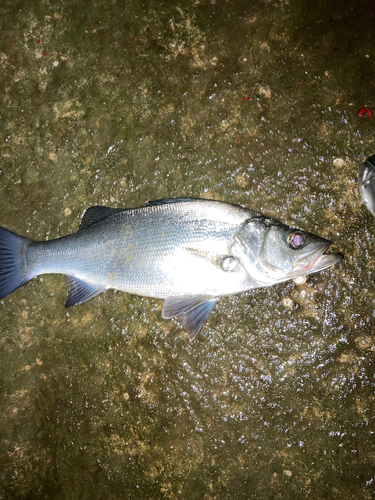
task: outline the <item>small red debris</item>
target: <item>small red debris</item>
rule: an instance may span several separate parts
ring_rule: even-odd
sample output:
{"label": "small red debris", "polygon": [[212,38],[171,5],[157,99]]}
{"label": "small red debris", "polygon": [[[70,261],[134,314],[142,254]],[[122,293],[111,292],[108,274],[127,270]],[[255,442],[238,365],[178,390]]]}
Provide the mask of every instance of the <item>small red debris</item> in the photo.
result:
{"label": "small red debris", "polygon": [[249,97],[244,97],[244,100],[249,100]]}
{"label": "small red debris", "polygon": [[40,39],[39,39],[35,41],[37,42],[35,43],[40,43]]}
{"label": "small red debris", "polygon": [[135,38],[132,38],[132,41],[135,41]]}
{"label": "small red debris", "polygon": [[47,53],[43,52],[43,56],[47,56]]}
{"label": "small red debris", "polygon": [[364,116],[362,115],[367,115],[371,120],[372,116],[371,112],[369,108],[362,108],[359,112],[359,117]]}

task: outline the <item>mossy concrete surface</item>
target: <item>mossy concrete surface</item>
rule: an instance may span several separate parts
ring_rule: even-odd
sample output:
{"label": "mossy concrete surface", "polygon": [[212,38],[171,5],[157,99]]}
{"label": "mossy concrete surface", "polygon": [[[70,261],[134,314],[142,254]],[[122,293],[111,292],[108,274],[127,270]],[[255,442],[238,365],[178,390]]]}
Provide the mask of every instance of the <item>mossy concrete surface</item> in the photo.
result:
{"label": "mossy concrete surface", "polygon": [[289,283],[221,300],[197,338],[191,343],[178,322],[161,319],[162,302],[111,291],[69,311],[64,308],[66,289],[61,276],[39,277],[0,301],[0,498],[17,500],[134,499],[369,499],[375,496],[375,336],[375,220],[361,203],[358,192],[358,165],[375,150],[375,120],[358,114],[362,107],[375,111],[374,2],[369,0],[344,2],[199,0],[179,2],[137,0],[36,2],[4,0],[0,12],[0,225],[39,241],[76,232],[85,209],[92,205],[134,207],[156,198],[191,196],[211,198],[243,205],[332,240],[346,258],[341,264],[308,278],[305,283]]}

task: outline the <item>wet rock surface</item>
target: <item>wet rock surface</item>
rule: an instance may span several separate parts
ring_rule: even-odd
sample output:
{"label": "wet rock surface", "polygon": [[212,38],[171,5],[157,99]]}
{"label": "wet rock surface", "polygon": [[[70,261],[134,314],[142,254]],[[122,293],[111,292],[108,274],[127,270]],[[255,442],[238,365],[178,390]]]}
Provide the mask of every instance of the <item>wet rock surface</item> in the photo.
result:
{"label": "wet rock surface", "polygon": [[374,108],[373,3],[348,1],[338,5],[292,2],[187,1],[174,6],[167,2],[114,2],[5,2],[2,8],[0,39],[0,116],[1,126],[0,203],[1,225],[33,239],[53,239],[77,230],[84,211],[91,205],[138,206],[151,199],[187,196],[212,198],[243,205],[334,241],[333,250],[344,252],[345,260],[339,265],[308,278],[305,283],[289,283],[221,300],[195,341],[191,343],[178,322],[161,320],[162,302],[111,291],[68,311],[64,308],[66,288],[60,276],[39,277],[0,302],[0,497],[17,499],[150,498],[183,499],[372,498],[375,490],[374,324],[375,320],[375,220],[360,201],[357,183],[358,165],[375,151],[373,120],[357,114],[362,107]]}

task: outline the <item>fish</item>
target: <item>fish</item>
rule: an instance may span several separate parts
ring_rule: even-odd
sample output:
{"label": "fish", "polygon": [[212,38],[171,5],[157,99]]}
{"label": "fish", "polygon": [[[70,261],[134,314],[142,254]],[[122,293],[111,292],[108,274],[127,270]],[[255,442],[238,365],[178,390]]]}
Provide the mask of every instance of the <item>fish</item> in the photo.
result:
{"label": "fish", "polygon": [[371,214],[375,216],[375,155],[372,155],[365,160],[359,167],[359,191],[363,202]]}
{"label": "fish", "polygon": [[110,288],[142,296],[163,299],[162,315],[164,319],[178,318],[191,339],[195,337],[220,298],[279,283],[323,270],[341,261],[343,257],[341,253],[326,253],[332,242],[323,238],[289,226],[250,209],[228,203],[198,198],[177,198],[152,201],[141,207],[126,209],[94,206],[87,209],[77,232],[54,240],[36,241],[23,237],[4,228],[0,228],[0,300],[36,276],[47,274],[61,274],[65,276],[68,291],[65,306],[70,307],[87,301]]}

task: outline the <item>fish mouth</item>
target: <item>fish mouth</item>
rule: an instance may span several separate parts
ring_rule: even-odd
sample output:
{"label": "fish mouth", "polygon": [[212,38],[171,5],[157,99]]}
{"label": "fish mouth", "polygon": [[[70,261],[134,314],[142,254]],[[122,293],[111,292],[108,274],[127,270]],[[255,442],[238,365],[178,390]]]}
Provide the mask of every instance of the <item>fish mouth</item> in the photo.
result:
{"label": "fish mouth", "polygon": [[296,265],[302,270],[305,275],[313,273],[318,272],[340,262],[344,258],[343,254],[339,253],[325,253],[333,243],[329,241],[326,243],[322,244],[317,248],[305,254],[297,260]]}

